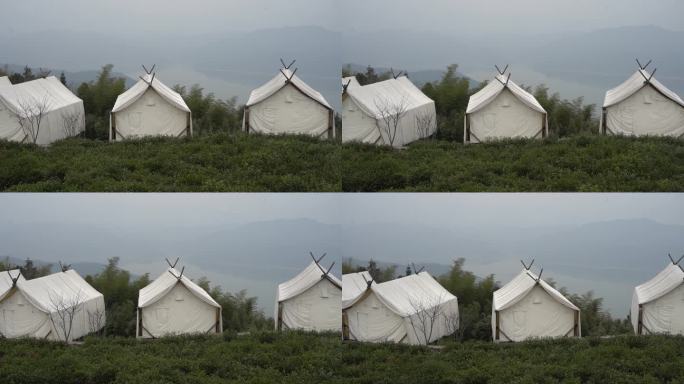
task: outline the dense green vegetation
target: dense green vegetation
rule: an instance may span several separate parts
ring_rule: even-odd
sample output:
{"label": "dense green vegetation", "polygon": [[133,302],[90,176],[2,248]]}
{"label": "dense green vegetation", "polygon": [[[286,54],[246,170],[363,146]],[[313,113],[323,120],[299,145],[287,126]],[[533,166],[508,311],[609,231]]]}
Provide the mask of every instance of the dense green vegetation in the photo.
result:
{"label": "dense green vegetation", "polygon": [[637,138],[579,135],[566,138],[540,141],[511,140],[482,144],[466,145],[444,141],[425,141],[414,143],[404,150],[358,144],[346,144],[342,146],[342,190],[347,191],[470,191],[474,192],[491,191],[612,191],[619,192],[642,191],[684,191],[684,141],[671,138]]}
{"label": "dense green vegetation", "polygon": [[340,343],[339,335],[323,334],[257,332],[243,337],[229,332],[220,337],[190,337],[140,341],[130,338],[88,338],[82,345],[68,346],[57,343],[23,340],[0,340],[0,375],[5,383],[131,383],[398,383],[648,383],[681,382],[684,378],[684,337],[630,336],[606,339],[592,338],[577,340],[533,341],[516,344],[494,344],[490,342],[444,342],[442,349],[381,344]]}
{"label": "dense green vegetation", "polygon": [[153,138],[112,143],[82,139],[69,139],[44,147],[0,141],[0,190],[11,191],[261,191],[340,191],[340,146],[334,142],[301,136],[284,136],[280,137],[238,134],[217,134],[191,138]]}

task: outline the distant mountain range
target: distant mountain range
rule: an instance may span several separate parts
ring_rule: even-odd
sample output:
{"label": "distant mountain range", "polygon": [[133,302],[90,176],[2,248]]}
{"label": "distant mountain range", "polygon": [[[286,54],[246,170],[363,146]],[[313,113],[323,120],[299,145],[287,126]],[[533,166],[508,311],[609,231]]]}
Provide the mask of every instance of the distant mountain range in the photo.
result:
{"label": "distant mountain range", "polygon": [[[396,75],[403,71],[417,87],[422,88],[426,83],[433,82],[437,82],[441,80],[446,70],[428,70],[408,71],[398,68],[374,67],[376,73],[381,74],[389,72],[393,69]],[[361,65],[353,63],[344,64],[343,68],[348,66],[354,73],[365,73],[368,65]],[[471,83],[471,87],[476,88],[479,84],[479,82],[469,78],[460,72],[456,72],[459,76],[467,78]]]}
{"label": "distant mountain range", "polygon": [[[639,26],[545,35],[508,34],[504,35],[461,35],[400,29],[365,32],[351,31],[337,32],[318,27],[303,26],[249,31],[236,31],[212,34],[163,36],[152,34],[136,38],[83,32],[57,31],[26,33],[9,33],[0,35],[0,51],[5,62],[36,67],[63,68],[69,72],[95,71],[106,63],[113,63],[116,70],[135,80],[141,72],[140,64],[157,64],[159,78],[171,85],[197,83],[222,98],[236,96],[245,103],[250,91],[276,75],[282,58],[287,61],[297,59],[298,75],[323,94],[329,102],[339,105],[340,84],[339,79],[342,63],[354,63],[364,68],[369,64],[380,69],[387,68],[405,69],[417,84],[438,80],[448,64],[459,64],[460,72],[477,81],[492,79],[495,65],[510,64],[513,81],[532,86],[544,83],[565,98],[584,96],[589,103],[600,103],[606,90],[619,84],[636,70],[635,57],[654,60],[652,68],[658,67],[657,78],[677,93],[684,94],[684,50],[678,49],[684,39],[684,32],[668,30],[653,26]],[[93,77],[89,73],[80,77],[73,74],[66,77],[75,83]]]}
{"label": "distant mountain range", "polygon": [[[49,71],[51,76],[59,77],[61,73],[64,73],[67,81],[67,86],[74,91],[83,83],[91,82],[97,79],[100,71],[98,70],[71,71],[59,69],[32,67],[29,65],[35,74],[41,70]],[[23,73],[24,69],[26,65],[6,64],[0,63],[0,68],[10,73]],[[126,87],[132,86],[136,81],[130,77],[119,72],[113,72],[111,76],[118,77],[123,77],[126,81]]]}

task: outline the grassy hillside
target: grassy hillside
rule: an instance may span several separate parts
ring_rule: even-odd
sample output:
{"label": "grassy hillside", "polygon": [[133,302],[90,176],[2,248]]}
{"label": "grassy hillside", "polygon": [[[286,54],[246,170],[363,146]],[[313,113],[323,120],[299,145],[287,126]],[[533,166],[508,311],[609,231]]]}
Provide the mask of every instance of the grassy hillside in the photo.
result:
{"label": "grassy hillside", "polygon": [[0,340],[0,375],[5,383],[271,383],[530,383],[641,383],[682,382],[684,378],[684,337],[620,337],[612,339],[597,339],[540,341],[518,344],[497,345],[485,342],[446,343],[442,349],[430,349],[392,345],[342,344],[337,335],[259,333],[247,336],[172,338],[141,342],[131,339],[89,339],[82,345],[66,347],[61,344],[40,341]]}
{"label": "grassy hillside", "polygon": [[684,141],[665,138],[637,138],[590,136],[577,136],[569,138],[541,141],[505,141],[487,144],[465,145],[450,142],[430,141],[414,143],[404,151],[359,144],[344,145],[342,151],[342,187],[344,191],[570,191],[684,191]]}
{"label": "grassy hillside", "polygon": [[79,139],[69,139],[45,148],[0,141],[0,190],[11,191],[340,191],[340,146],[333,142],[298,136],[280,137],[238,134],[205,136],[191,139],[169,139],[157,138],[117,143],[110,143]]}

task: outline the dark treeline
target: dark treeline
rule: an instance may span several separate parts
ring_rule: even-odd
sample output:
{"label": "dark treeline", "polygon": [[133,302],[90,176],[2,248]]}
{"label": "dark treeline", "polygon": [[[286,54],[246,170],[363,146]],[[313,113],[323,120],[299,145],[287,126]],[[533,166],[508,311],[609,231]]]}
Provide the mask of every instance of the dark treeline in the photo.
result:
{"label": "dark treeline", "polygon": [[[446,289],[458,298],[460,323],[459,330],[452,337],[457,340],[476,340],[491,341],[491,317],[493,292],[501,287],[501,283],[495,280],[495,276],[477,277],[472,272],[464,270],[465,258],[454,260],[450,270],[446,275],[436,276],[437,281]],[[582,337],[631,334],[632,329],[628,319],[615,319],[604,309],[603,299],[595,296],[592,290],[582,294],[572,294],[565,288],[556,288],[579,308],[581,312]],[[415,266],[407,265],[404,274],[397,274],[395,265],[381,268],[372,259],[367,266],[354,265],[351,260],[343,261],[342,270],[343,274],[365,271],[369,272],[376,282],[383,282],[415,273]],[[547,277],[546,282],[555,287],[555,282]]]}
{"label": "dark treeline", "polygon": [[[103,140],[109,140],[109,116],[118,96],[126,90],[126,78],[113,76],[113,64],[104,65],[95,80],[78,85],[74,91],[77,96],[83,100],[86,118],[86,126],[85,137],[92,139]],[[201,135],[222,132],[237,132],[241,127],[244,106],[237,105],[237,98],[222,100],[218,98],[212,93],[205,93],[203,88],[196,84],[190,87],[175,85],[174,90],[181,94],[192,112],[193,122],[193,135]],[[11,82],[15,84],[50,76],[52,72],[41,69],[35,71],[27,66],[22,73],[10,73],[7,67],[0,69],[0,76],[8,76]],[[61,82],[66,85],[68,80],[62,72],[60,78]]]}
{"label": "dark treeline", "polygon": [[[438,139],[463,142],[463,123],[465,114],[470,96],[484,87],[487,83],[472,83],[471,80],[458,74],[458,64],[453,64],[448,66],[439,81],[429,82],[422,86],[422,90],[428,97],[435,101],[438,129],[435,137]],[[571,100],[562,99],[559,93],[551,93],[546,85],[542,84],[533,88],[529,86],[521,85],[524,89],[533,94],[548,113],[549,127],[549,136],[564,137],[582,133],[598,133],[598,120],[593,116],[596,109],[595,104],[585,105],[582,97]],[[368,66],[365,72],[353,72],[350,66],[345,66],[342,72],[342,77],[355,76],[361,85],[365,85],[389,79],[393,76],[390,72],[378,73],[375,68]]]}
{"label": "dark treeline", "polygon": [[[104,270],[98,274],[85,276],[85,280],[104,296],[106,312],[106,323],[102,334],[106,336],[123,336],[134,337],[136,326],[136,312],[139,290],[151,282],[149,274],[134,278],[129,272],[120,268],[118,258],[108,259],[108,264]],[[225,291],[219,286],[212,286],[208,279],[202,277],[194,281],[211,295],[222,307],[223,332],[238,332],[264,330],[269,330],[273,328],[273,319],[267,317],[257,307],[257,297],[249,297],[245,289],[235,294]],[[23,265],[18,266],[6,261],[0,261],[0,271],[19,268],[27,280],[51,274],[52,264],[37,266],[31,259],[27,259]]]}

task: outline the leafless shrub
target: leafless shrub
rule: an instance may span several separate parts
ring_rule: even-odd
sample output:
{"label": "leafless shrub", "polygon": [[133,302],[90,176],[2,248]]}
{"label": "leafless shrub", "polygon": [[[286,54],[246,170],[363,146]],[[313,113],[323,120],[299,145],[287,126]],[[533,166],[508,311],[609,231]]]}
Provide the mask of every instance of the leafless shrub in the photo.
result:
{"label": "leafless shrub", "polygon": [[409,302],[414,311],[413,315],[409,317],[409,321],[418,342],[422,345],[426,346],[431,342],[434,327],[439,320],[443,318],[443,311],[441,303],[442,302],[441,297],[437,301],[427,300],[421,300],[409,299]]}
{"label": "leafless shrub", "polygon": [[399,124],[406,113],[408,109],[408,104],[405,98],[402,98],[400,102],[393,103],[386,99],[376,99],[374,102],[377,110],[379,111],[381,119],[377,123],[379,130],[386,135],[389,145],[394,146]]}
{"label": "leafless shrub", "polygon": [[82,126],[83,118],[82,113],[75,111],[62,114],[62,120],[63,130],[65,137],[72,137],[78,135],[80,132],[80,127]]}
{"label": "leafless shrub", "polygon": [[427,112],[417,114],[416,119],[416,123],[418,134],[420,139],[424,139],[430,136],[434,129],[436,123],[434,114]]}
{"label": "leafless shrub", "polygon": [[104,328],[105,318],[105,311],[98,308],[94,311],[87,311],[89,328],[90,333],[100,334]]}
{"label": "leafless shrub", "polygon": [[32,98],[19,101],[19,112],[17,115],[17,119],[22,129],[26,136],[34,144],[37,142],[43,120],[47,113],[50,107],[50,104],[47,95],[40,99]]}
{"label": "leafless shrub", "polygon": [[51,308],[54,313],[49,317],[57,334],[58,339],[63,339],[64,343],[69,343],[71,340],[71,336],[76,315],[81,311],[83,303],[83,294],[79,291],[74,297],[66,298],[56,293],[52,293],[48,292]]}

